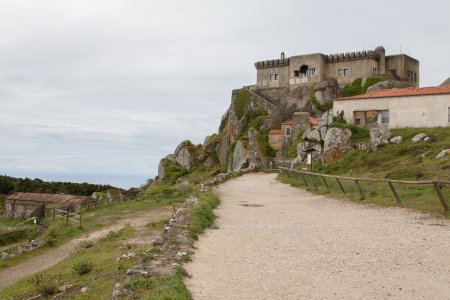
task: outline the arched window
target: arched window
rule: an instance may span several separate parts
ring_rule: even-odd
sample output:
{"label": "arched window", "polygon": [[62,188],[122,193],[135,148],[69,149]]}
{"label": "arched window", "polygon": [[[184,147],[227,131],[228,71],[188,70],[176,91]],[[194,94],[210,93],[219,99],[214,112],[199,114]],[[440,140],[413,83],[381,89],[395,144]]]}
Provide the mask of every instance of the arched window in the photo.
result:
{"label": "arched window", "polygon": [[308,67],[307,65],[303,65],[300,67],[299,76],[301,77],[305,77],[307,75]]}

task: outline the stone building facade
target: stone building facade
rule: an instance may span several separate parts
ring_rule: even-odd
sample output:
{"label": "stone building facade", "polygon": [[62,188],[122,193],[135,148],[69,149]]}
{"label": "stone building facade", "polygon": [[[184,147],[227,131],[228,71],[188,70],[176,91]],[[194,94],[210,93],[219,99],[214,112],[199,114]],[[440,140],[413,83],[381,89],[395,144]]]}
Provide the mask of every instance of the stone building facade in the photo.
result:
{"label": "stone building facade", "polygon": [[326,55],[321,53],[292,56],[287,59],[283,52],[280,59],[276,59],[256,62],[255,67],[257,70],[257,79],[256,88],[262,89],[277,88],[285,88],[292,89],[301,86],[314,84],[330,78],[336,78],[338,82],[341,86],[351,83],[357,78],[361,77],[365,78],[375,76],[385,76],[389,78],[408,83],[413,86],[419,87],[419,61],[405,54],[389,55],[387,56],[383,47],[379,46],[375,50]]}
{"label": "stone building facade", "polygon": [[450,86],[441,86],[437,87],[411,88],[400,89],[382,90],[361,95],[337,99],[332,106],[335,113],[344,112],[344,117],[348,123],[352,123],[360,126],[371,127],[401,128],[408,127],[418,128],[425,127],[446,127],[450,126]]}

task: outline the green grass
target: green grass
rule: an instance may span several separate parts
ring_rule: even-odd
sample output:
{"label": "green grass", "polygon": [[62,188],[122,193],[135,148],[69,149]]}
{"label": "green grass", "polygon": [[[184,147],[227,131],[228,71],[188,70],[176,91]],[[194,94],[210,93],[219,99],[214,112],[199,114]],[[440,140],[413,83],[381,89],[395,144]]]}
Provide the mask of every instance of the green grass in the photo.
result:
{"label": "green grass", "polygon": [[[337,183],[334,179],[326,179],[331,192],[328,192],[322,178],[305,176],[308,186],[305,186],[303,179],[299,174],[289,174],[283,173],[278,176],[278,180],[296,187],[305,188],[309,191],[324,195],[329,195],[340,198],[345,199],[364,204],[373,204],[381,206],[391,206],[404,207],[445,216],[450,217],[449,213],[444,211],[432,187],[430,186],[417,186],[394,184],[396,190],[400,197],[402,203],[398,205],[387,183],[375,183],[359,182],[366,198],[362,200],[354,182],[353,181],[341,180],[343,187],[346,192],[345,196]],[[444,187],[443,190],[445,196],[450,200],[450,187]],[[317,186],[318,190],[314,188],[313,182]]]}
{"label": "green grass", "polygon": [[[104,238],[95,243],[92,247],[80,250],[70,257],[42,272],[36,273],[48,281],[53,282],[59,286],[66,284],[74,284],[82,286],[89,286],[87,294],[78,293],[66,296],[69,299],[99,299],[99,295],[104,295],[107,299],[111,294],[116,281],[126,277],[125,271],[138,261],[137,257],[128,261],[116,262],[115,259],[121,255],[125,250],[120,249],[126,239],[133,235],[134,229],[128,226],[115,234]],[[16,299],[21,299],[32,296],[36,294],[35,286],[28,281],[37,275],[36,274],[21,280],[0,292],[0,299],[6,299],[12,297]],[[92,271],[86,274],[80,275],[72,269],[81,261],[93,262],[93,267]],[[126,251],[138,251],[143,250],[134,246]]]}
{"label": "green grass", "polygon": [[[391,144],[380,147],[375,153],[370,150],[351,151],[345,154],[343,159],[331,165],[324,165],[320,162],[315,162],[313,168],[314,172],[352,177],[381,178],[401,180],[430,180],[435,179],[450,180],[450,157],[435,159],[435,157],[441,150],[450,148],[450,130],[445,128],[417,129],[408,128],[392,130],[392,136],[399,135],[403,137],[403,144]],[[444,212],[439,200],[431,186],[413,186],[396,184],[395,187],[402,201],[402,206],[428,212],[435,212],[441,214],[450,215]],[[367,198],[361,202],[388,206],[398,206],[387,183],[370,183],[360,182]],[[348,193],[345,198],[359,202],[360,197],[354,183],[350,181],[343,181],[344,187]],[[435,137],[436,141],[431,143],[424,142],[412,143],[411,139],[416,133],[424,132]],[[302,178],[298,176],[293,177],[283,174],[278,178],[283,182],[305,188]],[[341,191],[335,180],[330,179],[331,195],[342,196]],[[326,193],[326,188],[321,178],[313,178],[320,190],[319,193]],[[441,190],[450,203],[450,186],[443,185]],[[310,183],[310,191],[316,191]]]}
{"label": "green grass", "polygon": [[[62,218],[58,217],[55,219],[47,218],[43,224],[47,229],[44,234],[36,239],[48,239],[52,241],[34,250],[8,260],[0,260],[0,269],[6,268],[43,253],[49,250],[83,234],[112,225],[120,219],[129,218],[144,211],[169,206],[173,204],[181,203],[195,191],[196,187],[191,185],[185,192],[177,191],[174,186],[162,185],[150,190],[140,193],[136,199],[108,205],[99,206],[96,208],[92,207],[88,210],[84,209],[82,215],[82,228],[72,222],[66,223]],[[19,221],[12,219],[4,219],[0,225],[1,226],[8,224],[14,224]],[[17,248],[10,249],[11,252]]]}
{"label": "green grass", "polygon": [[185,276],[185,272],[178,272],[177,275],[156,277],[150,278],[145,276],[139,275],[134,276],[125,286],[128,289],[132,290],[137,299],[158,300],[166,299],[175,300],[188,300],[192,298],[189,292],[183,282],[183,276]]}
{"label": "green grass", "polygon": [[199,234],[203,233],[206,228],[210,228],[214,223],[216,217],[213,211],[220,203],[220,200],[213,192],[209,191],[208,192],[201,194],[198,199],[199,200],[198,205],[194,206],[193,209],[192,215],[188,223],[188,230],[189,234],[193,239],[197,240]]}

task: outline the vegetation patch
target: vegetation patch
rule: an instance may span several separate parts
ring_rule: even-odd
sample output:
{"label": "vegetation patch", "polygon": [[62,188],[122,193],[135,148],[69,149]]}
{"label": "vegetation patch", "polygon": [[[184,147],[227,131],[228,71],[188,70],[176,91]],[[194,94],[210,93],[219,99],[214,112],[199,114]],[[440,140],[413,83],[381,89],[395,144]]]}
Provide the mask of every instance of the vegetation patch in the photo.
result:
{"label": "vegetation patch", "polygon": [[366,93],[368,88],[373,85],[379,82],[387,80],[385,79],[387,78],[379,76],[381,77],[371,77],[367,78],[363,86],[363,83],[362,85],[363,80],[361,77],[354,80],[351,84],[347,85],[343,88],[343,95],[344,97],[348,97],[362,94]]}
{"label": "vegetation patch", "polygon": [[322,112],[325,112],[329,110],[333,107],[333,103],[331,102],[326,103],[322,104],[318,101],[315,95],[316,92],[320,90],[316,88],[316,84],[315,84],[310,88],[309,95],[309,100],[312,105],[318,110]]}
{"label": "vegetation patch", "polygon": [[164,169],[165,175],[163,181],[168,184],[175,184],[177,179],[187,174],[189,172],[188,171],[178,164],[166,158],[165,157],[162,161]]}
{"label": "vegetation patch", "polygon": [[250,104],[251,98],[251,93],[247,90],[242,89],[235,92],[234,102],[233,102],[236,115],[239,120],[242,118],[248,105]]}
{"label": "vegetation patch", "polygon": [[204,230],[211,227],[214,223],[216,217],[213,211],[220,203],[219,199],[213,192],[209,191],[208,192],[201,194],[198,199],[198,204],[193,207],[192,215],[188,223],[188,230],[190,237],[196,240],[198,239],[198,235],[204,232]]}

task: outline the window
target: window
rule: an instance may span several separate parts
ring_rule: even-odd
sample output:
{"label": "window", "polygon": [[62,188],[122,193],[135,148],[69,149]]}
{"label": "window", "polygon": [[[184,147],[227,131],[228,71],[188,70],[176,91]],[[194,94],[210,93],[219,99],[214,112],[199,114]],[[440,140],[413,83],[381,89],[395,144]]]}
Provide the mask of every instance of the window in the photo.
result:
{"label": "window", "polygon": [[291,128],[287,127],[285,130],[285,134],[286,136],[290,136],[291,134]]}
{"label": "window", "polygon": [[450,124],[450,107],[448,107],[448,121]]}
{"label": "window", "polygon": [[384,124],[388,124],[389,122],[389,112],[387,109],[386,111],[382,111],[380,112],[381,116],[381,123]]}
{"label": "window", "polygon": [[271,82],[272,81],[276,81],[279,80],[279,74],[270,74],[269,78]]}
{"label": "window", "polygon": [[310,76],[315,76],[315,68],[312,68],[307,70],[307,75]]}
{"label": "window", "polygon": [[308,67],[307,65],[302,65],[300,68],[299,72],[299,76],[301,77],[305,77],[307,75]]}
{"label": "window", "polygon": [[338,69],[338,76],[348,76],[349,74],[349,68],[341,68],[343,69]]}
{"label": "window", "polygon": [[377,74],[377,68],[375,67],[373,67],[372,72],[372,74]]}
{"label": "window", "polygon": [[299,77],[299,71],[298,70],[294,71],[293,77],[294,76],[295,77]]}
{"label": "window", "polygon": [[417,82],[417,73],[414,73],[414,82]]}

